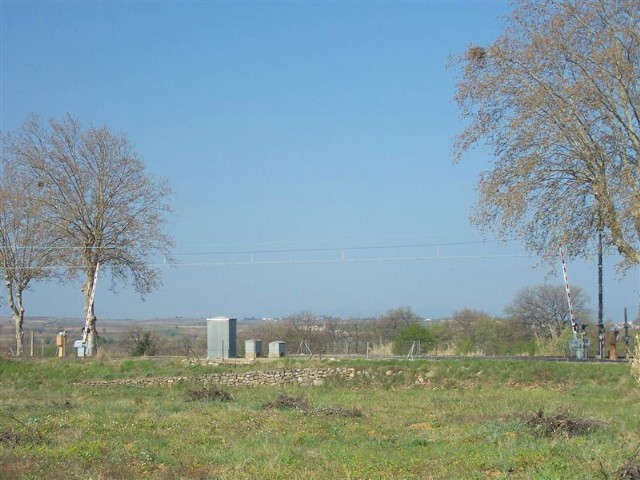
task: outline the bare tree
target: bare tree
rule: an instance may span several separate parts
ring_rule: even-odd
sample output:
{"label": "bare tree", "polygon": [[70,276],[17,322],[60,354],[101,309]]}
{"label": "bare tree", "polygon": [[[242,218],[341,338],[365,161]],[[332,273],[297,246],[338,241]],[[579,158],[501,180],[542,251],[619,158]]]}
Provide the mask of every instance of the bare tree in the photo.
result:
{"label": "bare tree", "polygon": [[556,255],[558,246],[565,245],[571,254],[585,256],[594,251],[594,234],[597,229],[604,229],[606,241],[615,246],[622,256],[621,269],[640,263],[640,176],[638,163],[640,154],[640,3],[636,0],[521,0],[508,19],[504,33],[488,47],[473,46],[454,60],[462,75],[457,84],[456,100],[469,125],[456,139],[454,156],[458,159],[476,144],[487,144],[496,156],[494,168],[482,175],[479,184],[480,199],[472,219],[480,228],[495,230],[502,238],[516,234],[524,239],[531,252],[547,256]]}
{"label": "bare tree", "polygon": [[303,354],[308,353],[312,355],[315,353],[321,353],[318,349],[319,347],[318,342],[320,334],[322,330],[319,317],[311,312],[305,311],[287,317],[287,321],[294,331],[295,331],[297,338],[300,342],[298,350]]}
{"label": "bare tree", "polygon": [[481,348],[478,341],[481,338],[485,336],[485,331],[492,320],[489,314],[483,311],[468,308],[464,308],[455,312],[452,318],[452,324],[456,327],[457,333],[457,349],[462,353],[470,353],[475,350]]}
{"label": "bare tree", "polygon": [[162,231],[170,208],[166,202],[171,191],[167,182],[153,180],[145,170],[145,165],[124,134],[115,136],[107,127],[98,128],[90,125],[84,129],[77,119],[68,115],[62,120],[53,119],[44,125],[37,116],[32,116],[14,133],[7,136],[7,151],[16,161],[29,169],[41,190],[44,213],[51,223],[52,232],[65,243],[65,262],[71,274],[81,274],[84,279],[83,288],[86,315],[89,319],[88,354],[94,354],[97,346],[96,318],[90,298],[98,263],[111,274],[113,289],[117,281],[131,279],[136,290],[143,297],[160,285],[160,271],[148,263],[149,256],[154,253],[168,256],[173,243],[172,238]]}
{"label": "bare tree", "polygon": [[[363,320],[358,318],[352,318],[345,321],[342,326],[343,330],[345,346],[344,348],[345,354],[358,354],[362,335],[363,337],[364,324]],[[353,350],[350,349],[353,344]]]}
{"label": "bare tree", "polygon": [[[517,293],[511,304],[506,307],[505,312],[512,318],[530,328],[538,335],[544,338],[551,338],[558,335],[561,330],[570,324],[570,314],[567,301],[565,287],[545,284],[535,286],[525,287]],[[574,286],[571,290],[572,303],[576,317],[583,323],[588,323],[592,316],[586,306],[588,299],[580,287]]]}
{"label": "bare tree", "polygon": [[6,287],[7,303],[15,324],[16,347],[15,356],[22,356],[24,348],[24,293],[33,281],[41,280],[54,276],[55,249],[51,249],[55,242],[47,225],[46,219],[42,216],[38,187],[19,167],[3,158],[0,180],[0,267]]}
{"label": "bare tree", "polygon": [[338,353],[337,347],[341,342],[344,337],[343,322],[341,319],[334,317],[326,317],[323,324],[326,335],[328,340],[332,345],[332,349],[331,353],[335,354]]}

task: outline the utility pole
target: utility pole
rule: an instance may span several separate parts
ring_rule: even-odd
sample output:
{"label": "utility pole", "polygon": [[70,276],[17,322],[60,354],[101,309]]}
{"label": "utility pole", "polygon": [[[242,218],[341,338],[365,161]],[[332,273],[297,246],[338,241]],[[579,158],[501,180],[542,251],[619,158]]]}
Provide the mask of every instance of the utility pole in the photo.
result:
{"label": "utility pole", "polygon": [[628,308],[624,307],[624,329],[625,333],[624,337],[624,341],[626,348],[626,354],[628,357],[630,350],[629,345],[629,341],[631,338],[629,335],[629,328],[630,326],[628,322],[627,315],[627,309]]}
{"label": "utility pole", "polygon": [[599,358],[604,360],[604,345],[605,335],[603,319],[603,265],[602,228],[601,223],[598,227],[598,330],[599,352]]}

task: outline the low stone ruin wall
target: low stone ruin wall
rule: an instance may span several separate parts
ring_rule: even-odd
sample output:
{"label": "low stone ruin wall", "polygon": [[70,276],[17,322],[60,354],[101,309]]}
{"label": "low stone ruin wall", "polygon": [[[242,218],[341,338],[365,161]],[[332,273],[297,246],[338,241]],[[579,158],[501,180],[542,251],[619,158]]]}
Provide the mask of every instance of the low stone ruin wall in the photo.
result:
{"label": "low stone ruin wall", "polygon": [[83,382],[82,385],[100,386],[105,385],[135,385],[140,387],[172,384],[180,382],[196,382],[209,383],[230,386],[251,386],[266,385],[270,386],[289,385],[321,385],[329,378],[336,378],[351,379],[359,375],[369,376],[369,371],[346,367],[338,367],[334,368],[311,368],[289,369],[259,371],[235,373],[212,373],[189,377],[159,377],[95,381]]}

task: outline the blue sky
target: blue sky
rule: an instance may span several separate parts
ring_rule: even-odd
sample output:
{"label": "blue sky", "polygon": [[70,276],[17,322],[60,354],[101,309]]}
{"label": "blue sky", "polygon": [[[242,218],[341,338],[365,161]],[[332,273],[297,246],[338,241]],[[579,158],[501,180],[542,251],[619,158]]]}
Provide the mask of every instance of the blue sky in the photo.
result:
{"label": "blue sky", "polygon": [[[13,131],[32,111],[47,119],[71,113],[83,122],[109,126],[114,132],[125,132],[156,177],[169,179],[175,191],[169,229],[176,241],[175,266],[161,266],[165,285],[143,302],[126,285],[111,293],[109,278],[100,278],[96,298],[97,318],[129,318],[233,316],[282,316],[308,309],[316,314],[374,316],[398,306],[409,306],[424,317],[440,318],[468,306],[499,316],[520,288],[545,282],[563,284],[559,262],[554,271],[536,267],[538,259],[527,256],[517,240],[502,245],[482,236],[467,220],[476,199],[475,185],[480,172],[491,167],[492,157],[480,149],[468,155],[461,164],[452,164],[452,137],[463,128],[453,98],[456,72],[446,69],[448,56],[463,51],[470,43],[487,44],[500,33],[509,5],[504,1],[304,2],[172,2],[56,2],[2,1],[0,13],[0,129]],[[37,283],[26,298],[27,315],[82,316],[81,280],[67,285]],[[605,260],[605,318],[620,321],[625,305],[634,319],[638,305],[640,274],[636,268],[620,279],[613,269],[618,259],[612,255]],[[570,262],[569,280],[586,291],[596,312],[597,272],[595,263]]]}

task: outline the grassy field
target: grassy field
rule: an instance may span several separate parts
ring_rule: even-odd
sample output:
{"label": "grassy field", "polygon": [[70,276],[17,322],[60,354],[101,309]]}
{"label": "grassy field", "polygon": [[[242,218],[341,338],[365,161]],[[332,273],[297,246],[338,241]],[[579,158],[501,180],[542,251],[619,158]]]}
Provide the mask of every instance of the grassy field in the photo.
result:
{"label": "grassy field", "polygon": [[190,366],[178,360],[156,359],[71,359],[0,360],[0,479],[209,479],[216,478],[331,479],[484,479],[488,478],[541,479],[637,478],[623,475],[639,464],[636,449],[640,443],[640,393],[627,365],[484,360],[344,361],[338,363],[368,370],[371,375],[309,387],[241,387],[217,389],[193,381],[148,387],[117,385],[94,387],[81,384],[90,380],[169,376],[196,376],[205,372],[293,368],[301,361],[286,359],[270,364],[247,366]]}

